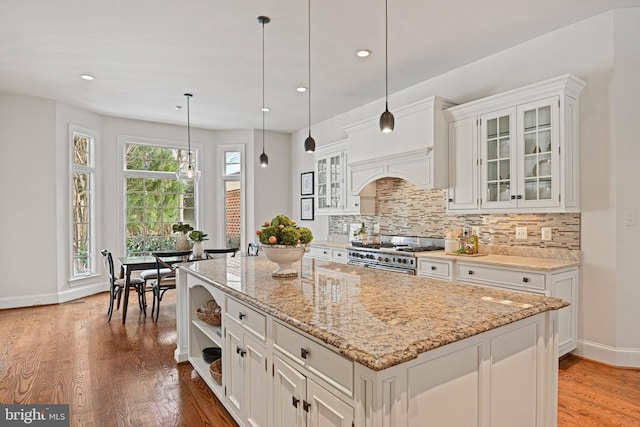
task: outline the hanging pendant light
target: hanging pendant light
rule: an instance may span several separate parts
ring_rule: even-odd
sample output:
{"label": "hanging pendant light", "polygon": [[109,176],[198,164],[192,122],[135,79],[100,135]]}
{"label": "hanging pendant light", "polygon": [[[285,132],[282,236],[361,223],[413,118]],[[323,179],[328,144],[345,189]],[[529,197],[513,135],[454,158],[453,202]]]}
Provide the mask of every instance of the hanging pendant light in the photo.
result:
{"label": "hanging pendant light", "polygon": [[194,183],[198,181],[200,177],[200,171],[196,167],[192,157],[190,142],[190,99],[193,95],[190,93],[185,93],[184,95],[187,99],[187,120],[188,140],[188,144],[187,161],[182,163],[179,168],[176,172],[176,176],[178,180],[182,181],[189,182],[193,181]]}
{"label": "hanging pendant light", "polygon": [[393,114],[389,111],[388,106],[388,19],[387,4],[388,0],[385,0],[385,111],[381,114],[379,122],[380,130],[385,133],[391,132],[394,128],[395,120]]}
{"label": "hanging pendant light", "polygon": [[308,3],[308,91],[308,110],[309,128],[309,132],[308,136],[305,140],[304,144],[304,148],[307,153],[314,153],[316,144],[315,141],[311,135],[311,12],[310,7],[311,1],[309,0]]}
{"label": "hanging pendant light", "polygon": [[264,32],[264,25],[270,23],[270,18],[263,16],[259,16],[258,21],[262,26],[262,153],[259,158],[261,167],[266,168],[268,165],[268,157],[265,151],[265,113],[267,110],[265,107],[265,61]]}

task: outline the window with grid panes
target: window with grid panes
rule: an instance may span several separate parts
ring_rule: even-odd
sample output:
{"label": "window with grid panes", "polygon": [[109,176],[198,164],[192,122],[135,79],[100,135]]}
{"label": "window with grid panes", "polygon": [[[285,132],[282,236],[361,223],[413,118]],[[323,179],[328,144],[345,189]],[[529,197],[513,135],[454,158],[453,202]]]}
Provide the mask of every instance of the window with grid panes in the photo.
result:
{"label": "window with grid panes", "polygon": [[72,277],[88,276],[92,273],[94,264],[93,197],[93,192],[95,172],[93,155],[94,149],[94,138],[74,131],[71,132],[72,140],[72,199],[71,203],[72,215]]}

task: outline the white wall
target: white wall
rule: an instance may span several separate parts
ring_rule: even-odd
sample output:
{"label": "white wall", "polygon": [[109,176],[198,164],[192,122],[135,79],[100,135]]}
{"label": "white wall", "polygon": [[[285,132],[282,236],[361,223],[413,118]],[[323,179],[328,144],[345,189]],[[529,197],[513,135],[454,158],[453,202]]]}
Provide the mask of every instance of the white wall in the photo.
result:
{"label": "white wall", "polygon": [[[639,168],[635,166],[638,150],[638,93],[640,86],[637,77],[640,73],[638,45],[640,22],[639,9],[627,9],[598,16],[548,34],[442,75],[390,96],[390,109],[434,95],[465,102],[567,73],[573,74],[588,82],[580,97],[580,116],[582,229],[581,238],[583,257],[579,315],[579,354],[610,363],[640,366],[640,333],[637,327],[640,310],[634,308],[640,300],[640,280],[633,273],[633,257],[639,253],[632,243],[639,241],[638,227],[622,227],[623,210],[640,211],[637,187]],[[342,126],[380,115],[384,108],[384,99],[372,103],[313,126],[312,131],[317,144],[322,145],[346,138]],[[303,129],[293,134],[292,141],[295,150],[292,177],[312,168],[312,160],[302,152],[302,142],[308,130]],[[326,233],[326,217],[319,217],[313,224],[313,232]],[[402,126],[402,121],[396,121],[396,127]]]}
{"label": "white wall", "polygon": [[11,301],[17,301],[22,305],[30,305],[43,302],[57,302],[56,232],[57,228],[56,215],[56,110],[54,101],[22,96],[0,94],[0,145],[1,149],[0,174],[0,236],[0,269],[3,273],[0,285],[0,309],[13,306]]}

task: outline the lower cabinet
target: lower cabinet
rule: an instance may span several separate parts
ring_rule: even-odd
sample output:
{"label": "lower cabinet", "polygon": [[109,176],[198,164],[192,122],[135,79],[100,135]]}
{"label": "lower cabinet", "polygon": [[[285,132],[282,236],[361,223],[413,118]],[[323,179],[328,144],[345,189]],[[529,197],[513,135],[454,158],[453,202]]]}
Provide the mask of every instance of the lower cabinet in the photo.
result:
{"label": "lower cabinet", "polygon": [[276,355],[273,356],[273,403],[274,413],[273,426],[302,427],[352,427],[354,418],[354,411],[353,407],[344,402],[314,381],[303,374]]}

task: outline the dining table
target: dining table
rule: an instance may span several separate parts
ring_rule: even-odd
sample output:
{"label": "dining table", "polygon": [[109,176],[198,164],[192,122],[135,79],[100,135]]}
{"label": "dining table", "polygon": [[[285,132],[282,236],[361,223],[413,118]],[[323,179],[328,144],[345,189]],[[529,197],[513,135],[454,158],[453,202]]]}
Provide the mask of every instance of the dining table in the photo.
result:
{"label": "dining table", "polygon": [[[156,258],[152,255],[134,255],[130,256],[117,257],[121,265],[120,274],[120,278],[125,278],[124,295],[124,299],[122,313],[122,323],[125,324],[127,312],[130,289],[130,279],[132,272],[136,271],[153,270],[157,270],[157,263]],[[186,260],[181,259],[181,257],[176,257],[174,261],[198,261],[207,258],[196,258],[190,257]],[[171,261],[171,258],[165,258],[165,261]]]}

